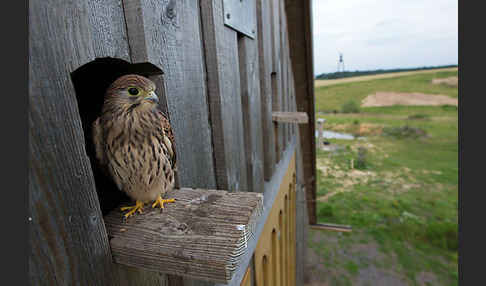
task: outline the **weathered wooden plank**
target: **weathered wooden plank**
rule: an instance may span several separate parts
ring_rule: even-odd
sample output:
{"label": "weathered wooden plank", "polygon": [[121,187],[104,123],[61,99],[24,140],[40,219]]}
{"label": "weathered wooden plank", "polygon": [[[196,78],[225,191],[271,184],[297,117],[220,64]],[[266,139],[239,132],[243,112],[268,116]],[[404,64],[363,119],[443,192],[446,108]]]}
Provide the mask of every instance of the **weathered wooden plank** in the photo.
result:
{"label": "weathered wooden plank", "polygon": [[272,109],[272,87],[271,83],[272,57],[271,34],[271,27],[270,8],[269,1],[257,0],[257,26],[259,57],[258,61],[260,78],[260,87],[261,105],[262,127],[263,141],[264,159],[263,163],[264,169],[264,179],[268,181],[271,178],[275,168],[275,141],[272,118],[271,119]]}
{"label": "weathered wooden plank", "polygon": [[[282,82],[281,59],[280,30],[280,17],[279,0],[270,0],[271,33],[272,53],[272,72],[271,76],[272,86],[272,111],[282,111]],[[280,161],[284,149],[283,142],[284,139],[283,134],[283,124],[274,122],[275,143],[276,157],[276,162]]]}
{"label": "weathered wooden plank", "polygon": [[143,62],[148,61],[157,65],[164,71],[164,76],[155,80],[162,97],[166,99],[168,114],[175,134],[179,182],[181,186],[211,188],[216,187],[215,174],[212,153],[213,153],[209,120],[202,38],[200,26],[200,20],[199,1],[178,1],[174,0],[158,1],[124,0],[124,5],[131,53],[133,62]]}
{"label": "weathered wooden plank", "polygon": [[104,217],[110,241],[114,262],[149,270],[219,282],[225,282],[231,280],[234,271],[247,250],[247,242],[253,234],[256,222],[263,210],[263,195],[258,193],[242,192],[228,192],[220,190],[192,189],[183,188],[172,191],[166,196],[175,198],[176,202],[166,205],[163,211],[146,206],[143,213],[125,220],[122,212],[117,209]]}
{"label": "weathered wooden plank", "polygon": [[300,124],[304,124],[308,123],[308,116],[306,112],[273,112],[272,115],[272,120],[277,122],[296,123]]}
{"label": "weathered wooden plank", "polygon": [[[241,90],[242,111],[243,119],[245,146],[248,187],[248,191],[259,192],[263,192],[263,137],[261,121],[262,120],[261,111],[260,80],[259,82],[258,52],[258,38],[252,39],[242,35],[238,40]],[[253,10],[256,14],[256,9]]]}
{"label": "weathered wooden plank", "polygon": [[90,24],[86,16],[90,12],[85,1],[47,1],[33,1],[29,3],[29,168],[29,279],[31,285],[119,285],[118,277],[113,272],[109,245],[100,210],[91,169],[85,150],[83,133],[74,90],[69,73],[84,64],[94,59],[95,54],[90,33]]}
{"label": "weathered wooden plank", "polygon": [[328,230],[340,232],[350,232],[352,231],[352,227],[348,225],[341,225],[326,223],[319,223],[310,226],[311,229],[322,230]]}
{"label": "weathered wooden plank", "polygon": [[[297,223],[296,226],[296,285],[304,285],[304,274],[306,270],[305,265],[306,259],[308,227],[308,217],[305,187],[305,181],[303,169],[303,162],[302,149],[300,146],[299,128],[294,128],[294,137],[297,141],[296,148],[296,216],[295,218]],[[295,96],[294,98],[294,107],[295,105]]]}
{"label": "weathered wooden plank", "polygon": [[121,0],[85,0],[88,7],[88,13],[89,29],[92,40],[95,57],[112,57],[130,61],[130,54],[128,44],[127,34],[124,14]]}
{"label": "weathered wooden plank", "polygon": [[247,190],[247,174],[244,143],[241,101],[239,66],[238,60],[237,35],[235,31],[223,25],[222,0],[201,1],[201,14],[207,75],[208,94],[214,152],[214,158],[216,174],[216,180],[218,188],[233,191]]}
{"label": "weathered wooden plank", "polygon": [[118,270],[117,273],[119,277],[120,282],[120,286],[145,285],[171,286],[173,286],[169,281],[168,275],[163,274],[158,272],[150,271],[143,269],[124,265],[120,264],[115,264]]}
{"label": "weathered wooden plank", "polygon": [[299,126],[304,166],[305,187],[307,195],[309,224],[316,224],[316,211],[315,207],[316,189],[315,142],[315,125],[314,102],[314,80],[313,65],[312,40],[312,25],[311,0],[300,1],[292,0],[286,0],[286,5],[287,23],[290,45],[290,57],[292,60],[292,66],[294,78],[296,97],[297,110],[301,112],[307,112],[309,116],[309,124]]}
{"label": "weathered wooden plank", "polygon": [[[288,111],[287,100],[288,85],[287,70],[288,64],[288,60],[286,52],[286,45],[285,40],[286,38],[285,13],[283,6],[283,0],[278,0],[279,18],[279,27],[278,31],[280,34],[280,43],[279,41],[280,49],[280,60],[281,82],[281,92],[280,97],[281,107],[279,111]],[[288,124],[281,122],[282,142],[282,149],[286,149],[288,137],[287,134]]]}

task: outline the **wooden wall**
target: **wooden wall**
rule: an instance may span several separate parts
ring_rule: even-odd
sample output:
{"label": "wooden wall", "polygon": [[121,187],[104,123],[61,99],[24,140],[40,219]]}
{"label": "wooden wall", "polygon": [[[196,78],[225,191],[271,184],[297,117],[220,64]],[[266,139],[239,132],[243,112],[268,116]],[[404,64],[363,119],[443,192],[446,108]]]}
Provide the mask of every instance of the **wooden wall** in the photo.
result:
{"label": "wooden wall", "polygon": [[153,76],[164,111],[168,113],[176,137],[178,165],[178,184],[182,187],[215,188],[236,191],[265,192],[264,181],[270,181],[285,149],[290,146],[297,146],[296,220],[297,225],[296,284],[301,285],[300,267],[303,263],[303,249],[306,219],[304,190],[306,171],[300,144],[305,138],[296,126],[272,122],[271,111],[296,111],[298,104],[295,66],[292,62],[292,40],[288,33],[287,5],[283,0],[255,0],[256,36],[252,39],[223,24],[223,0],[83,0],[75,1],[46,0],[29,2],[29,197],[30,237],[29,276],[32,285],[208,285],[212,283],[190,280],[113,264],[97,193],[91,163],[87,155],[84,138],[90,130],[83,130],[71,76],[72,72],[97,58],[114,57],[133,63],[149,62],[160,68],[165,74]]}

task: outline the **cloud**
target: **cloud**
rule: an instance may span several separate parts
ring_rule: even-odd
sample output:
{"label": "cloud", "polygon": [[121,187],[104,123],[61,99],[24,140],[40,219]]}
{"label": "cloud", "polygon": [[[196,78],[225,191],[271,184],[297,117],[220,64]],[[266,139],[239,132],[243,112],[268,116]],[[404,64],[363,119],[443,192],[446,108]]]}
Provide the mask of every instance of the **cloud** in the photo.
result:
{"label": "cloud", "polygon": [[348,0],[344,1],[318,0],[313,0],[314,68],[316,74],[336,71],[339,52],[343,53],[347,70],[362,70],[380,68],[393,68],[453,64],[458,64],[458,32],[457,1],[447,0],[424,1],[418,0]]}

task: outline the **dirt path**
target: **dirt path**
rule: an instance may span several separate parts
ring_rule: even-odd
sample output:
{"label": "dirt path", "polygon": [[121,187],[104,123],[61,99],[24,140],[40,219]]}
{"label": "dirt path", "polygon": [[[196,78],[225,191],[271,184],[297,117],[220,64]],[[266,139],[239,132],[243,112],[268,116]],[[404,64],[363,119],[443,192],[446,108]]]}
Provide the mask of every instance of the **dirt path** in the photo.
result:
{"label": "dirt path", "polygon": [[351,187],[350,189],[342,190],[333,191],[323,196],[318,197],[317,200],[317,201],[321,202],[325,202],[331,197],[339,193],[348,191],[352,191]]}
{"label": "dirt path", "polygon": [[374,107],[385,106],[400,105],[433,106],[448,104],[458,106],[458,99],[449,97],[444,95],[438,95],[418,93],[408,93],[386,92],[376,92],[375,94],[369,95],[363,100],[361,106],[366,107]]}
{"label": "dirt path", "polygon": [[404,72],[388,73],[384,74],[372,75],[360,76],[347,78],[327,80],[315,80],[315,87],[327,86],[335,84],[352,82],[372,80],[375,79],[390,78],[408,75],[423,73],[429,73],[443,71],[454,71],[459,68],[444,68],[442,69],[424,70]]}

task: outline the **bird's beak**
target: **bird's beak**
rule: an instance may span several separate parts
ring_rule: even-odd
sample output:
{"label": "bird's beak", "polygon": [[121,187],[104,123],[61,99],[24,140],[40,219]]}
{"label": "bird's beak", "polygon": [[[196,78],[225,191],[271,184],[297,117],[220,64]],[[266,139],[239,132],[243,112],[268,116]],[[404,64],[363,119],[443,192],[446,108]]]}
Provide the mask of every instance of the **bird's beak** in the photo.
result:
{"label": "bird's beak", "polygon": [[160,102],[159,101],[158,97],[155,92],[152,91],[143,99],[147,100],[152,101],[156,103]]}

